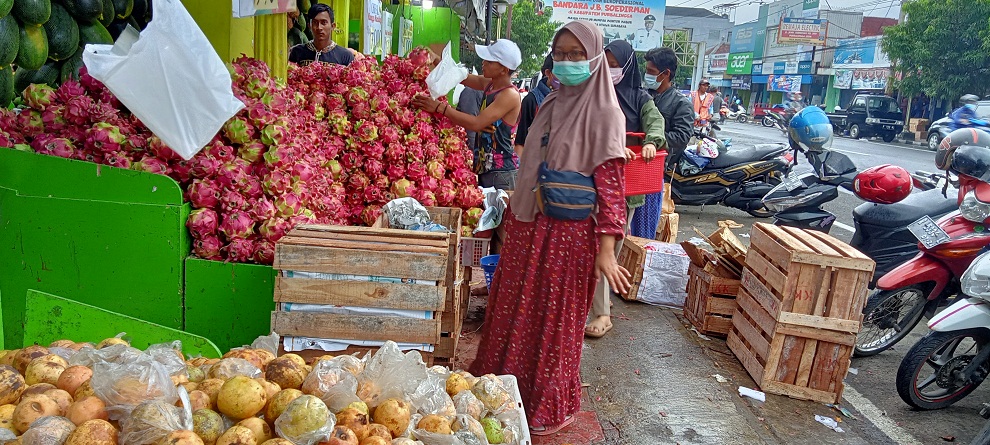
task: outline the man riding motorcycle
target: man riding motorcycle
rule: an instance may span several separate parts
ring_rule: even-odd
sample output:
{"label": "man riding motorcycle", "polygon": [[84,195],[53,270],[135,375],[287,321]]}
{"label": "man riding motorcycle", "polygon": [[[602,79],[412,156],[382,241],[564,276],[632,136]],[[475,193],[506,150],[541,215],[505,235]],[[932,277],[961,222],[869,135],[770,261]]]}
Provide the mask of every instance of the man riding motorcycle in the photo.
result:
{"label": "man riding motorcycle", "polygon": [[966,94],[959,99],[962,105],[951,113],[951,121],[949,125],[951,130],[955,130],[961,128],[971,128],[980,126],[984,127],[987,126],[987,122],[977,118],[976,112],[977,104],[979,100],[978,96],[971,94]]}

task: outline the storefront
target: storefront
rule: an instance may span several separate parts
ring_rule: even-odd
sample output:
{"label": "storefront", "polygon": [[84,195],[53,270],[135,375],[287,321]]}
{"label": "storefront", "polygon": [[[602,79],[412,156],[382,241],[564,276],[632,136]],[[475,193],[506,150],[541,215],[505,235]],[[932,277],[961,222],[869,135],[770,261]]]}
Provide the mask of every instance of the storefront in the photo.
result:
{"label": "storefront", "polygon": [[827,106],[831,108],[835,106],[845,107],[857,92],[869,92],[879,94],[883,94],[886,90],[891,73],[889,59],[880,47],[882,39],[877,36],[872,37],[842,40],[838,42],[833,62],[834,72],[831,81]]}

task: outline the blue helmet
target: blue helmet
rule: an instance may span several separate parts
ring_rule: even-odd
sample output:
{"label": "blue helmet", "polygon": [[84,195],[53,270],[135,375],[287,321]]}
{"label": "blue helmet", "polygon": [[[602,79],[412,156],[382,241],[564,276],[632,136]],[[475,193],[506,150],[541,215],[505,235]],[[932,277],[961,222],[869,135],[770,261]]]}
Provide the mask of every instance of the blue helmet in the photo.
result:
{"label": "blue helmet", "polygon": [[812,106],[803,108],[790,120],[788,138],[792,148],[804,151],[821,151],[830,147],[833,139],[833,131],[832,126],[822,108]]}

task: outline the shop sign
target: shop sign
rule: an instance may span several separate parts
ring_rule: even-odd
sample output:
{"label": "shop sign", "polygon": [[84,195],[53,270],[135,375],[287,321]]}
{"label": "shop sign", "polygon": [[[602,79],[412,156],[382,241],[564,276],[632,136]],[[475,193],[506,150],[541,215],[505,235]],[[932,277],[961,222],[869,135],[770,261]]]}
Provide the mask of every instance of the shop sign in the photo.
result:
{"label": "shop sign", "polygon": [[764,73],[762,73],[763,67],[763,62],[761,61],[753,61],[752,66],[751,73],[754,75],[759,75]]}
{"label": "shop sign", "polygon": [[875,90],[881,90],[886,89],[888,79],[891,71],[887,68],[877,68],[875,69],[836,69],[835,79],[833,86],[838,89]]}
{"label": "shop sign", "polygon": [[840,40],[837,44],[834,54],[833,66],[837,68],[870,68],[887,67],[891,65],[889,59],[880,47],[882,39],[878,37],[867,37],[869,38],[849,39]]}
{"label": "shop sign", "polygon": [[787,92],[800,92],[801,84],[801,75],[769,75],[767,85],[768,91]]}
{"label": "shop sign", "polygon": [[278,14],[291,12],[297,10],[297,5],[295,0],[232,0],[232,7],[233,17],[237,18],[250,17],[271,14]]}
{"label": "shop sign", "polygon": [[[646,51],[662,46],[666,0],[601,0],[595,1],[553,0],[552,5],[552,15],[551,20],[564,24],[577,20],[585,20],[596,24],[603,32],[606,44],[615,40],[626,40],[632,45],[635,51]],[[645,20],[649,15],[653,18],[649,23]]]}
{"label": "shop sign", "polygon": [[709,72],[725,72],[727,69],[727,63],[729,55],[724,53],[722,54],[715,54],[710,57]]}
{"label": "shop sign", "polygon": [[727,61],[726,73],[734,75],[743,74],[751,74],[754,66],[753,61],[753,55],[752,52],[729,54]]}
{"label": "shop sign", "polygon": [[814,19],[786,17],[781,19],[778,35],[778,43],[792,43],[816,45],[825,45],[826,33],[826,20],[822,19]]}
{"label": "shop sign", "polygon": [[383,38],[382,53],[383,57],[389,55],[392,49],[393,37],[393,25],[394,15],[386,10],[382,10],[382,17],[383,21],[382,30]]}
{"label": "shop sign", "polygon": [[740,76],[734,76],[731,81],[731,85],[732,89],[739,90],[750,90],[752,85],[752,76],[746,75]]}
{"label": "shop sign", "polygon": [[732,31],[732,39],[730,43],[730,49],[732,53],[751,53],[754,49],[754,45],[756,36],[755,23],[749,23],[735,26]]}
{"label": "shop sign", "polygon": [[362,52],[368,55],[378,55],[382,54],[383,33],[382,26],[382,4],[381,0],[365,0],[364,29],[364,38]]}
{"label": "shop sign", "polygon": [[399,26],[398,55],[402,57],[408,56],[412,48],[413,36],[413,21],[400,16]]}

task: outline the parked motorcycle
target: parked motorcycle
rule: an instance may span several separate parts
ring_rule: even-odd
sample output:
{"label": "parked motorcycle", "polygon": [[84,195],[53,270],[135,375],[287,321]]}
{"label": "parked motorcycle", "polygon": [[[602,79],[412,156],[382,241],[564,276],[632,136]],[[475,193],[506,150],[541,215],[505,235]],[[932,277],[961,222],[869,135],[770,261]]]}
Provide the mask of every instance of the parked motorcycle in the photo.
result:
{"label": "parked motorcycle", "polygon": [[788,147],[784,144],[760,144],[743,149],[735,148],[729,150],[721,140],[696,132],[695,137],[718,145],[718,155],[701,168],[684,155],[669,174],[673,201],[679,205],[698,205],[721,204],[743,210],[756,217],[768,217],[773,214],[765,208],[762,202],[762,197],[785,176],[790,172],[792,159]]}
{"label": "parked motorcycle", "polygon": [[824,204],[837,198],[839,185],[850,190],[857,171],[855,165],[846,154],[825,149],[821,151],[805,151],[805,156],[811,165],[814,173],[805,173],[793,178],[789,176],[784,178],[783,182],[772,189],[762,200],[767,209],[773,212],[774,224],[822,231],[827,233],[836,219],[834,214],[822,208]]}
{"label": "parked motorcycle", "polygon": [[724,106],[720,109],[720,113],[723,117],[723,120],[733,120],[740,123],[744,123],[748,121],[749,116],[743,108],[739,107],[734,111],[728,107]]}

